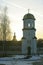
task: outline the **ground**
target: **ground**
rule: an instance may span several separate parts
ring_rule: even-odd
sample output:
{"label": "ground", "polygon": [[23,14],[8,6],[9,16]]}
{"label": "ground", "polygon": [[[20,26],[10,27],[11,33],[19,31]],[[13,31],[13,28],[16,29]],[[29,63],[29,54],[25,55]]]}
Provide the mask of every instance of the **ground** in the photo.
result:
{"label": "ground", "polygon": [[[22,59],[26,56],[21,55],[23,56],[19,55],[14,56],[16,57],[8,57],[0,58],[0,64],[11,65],[40,65],[41,64],[42,65],[43,61],[43,56],[39,55],[41,56],[32,56],[31,58],[27,59]],[[39,64],[39,62],[40,62],[40,63]]]}

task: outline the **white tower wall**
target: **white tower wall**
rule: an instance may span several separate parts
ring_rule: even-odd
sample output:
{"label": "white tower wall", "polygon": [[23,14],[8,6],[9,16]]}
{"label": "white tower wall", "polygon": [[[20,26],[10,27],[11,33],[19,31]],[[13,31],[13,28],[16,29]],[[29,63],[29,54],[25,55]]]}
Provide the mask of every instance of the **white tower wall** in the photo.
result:
{"label": "white tower wall", "polygon": [[29,39],[34,38],[35,34],[34,30],[31,30],[27,29],[29,30],[24,30],[23,33],[23,37],[27,39]]}
{"label": "white tower wall", "polygon": [[22,54],[27,54],[27,41],[28,40],[24,39],[21,41],[23,42],[22,45]]}

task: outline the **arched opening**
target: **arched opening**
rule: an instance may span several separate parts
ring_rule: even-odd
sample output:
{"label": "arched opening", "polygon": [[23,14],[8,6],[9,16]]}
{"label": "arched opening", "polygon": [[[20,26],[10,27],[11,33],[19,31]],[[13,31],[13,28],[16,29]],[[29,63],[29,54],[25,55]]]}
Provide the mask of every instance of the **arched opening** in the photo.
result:
{"label": "arched opening", "polygon": [[30,23],[28,23],[28,27],[30,27]]}
{"label": "arched opening", "polygon": [[31,56],[31,48],[30,45],[27,49],[28,52],[27,53],[28,56]]}

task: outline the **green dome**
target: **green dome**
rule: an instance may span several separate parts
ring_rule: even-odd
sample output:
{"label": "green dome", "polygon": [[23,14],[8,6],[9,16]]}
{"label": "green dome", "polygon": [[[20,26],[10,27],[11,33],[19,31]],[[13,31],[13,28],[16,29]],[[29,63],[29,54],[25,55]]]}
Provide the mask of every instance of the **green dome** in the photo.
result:
{"label": "green dome", "polygon": [[34,19],[35,21],[35,18],[32,14],[28,13],[29,14],[25,14],[23,18],[23,20],[26,19]]}

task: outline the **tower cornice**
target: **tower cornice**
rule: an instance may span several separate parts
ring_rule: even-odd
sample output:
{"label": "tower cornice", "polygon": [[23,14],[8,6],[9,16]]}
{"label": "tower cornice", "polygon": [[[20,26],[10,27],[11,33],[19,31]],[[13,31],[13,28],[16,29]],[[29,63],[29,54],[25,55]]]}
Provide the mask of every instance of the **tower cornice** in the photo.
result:
{"label": "tower cornice", "polygon": [[24,28],[21,30],[35,30],[36,32],[36,29],[34,28]]}
{"label": "tower cornice", "polygon": [[22,37],[22,39],[27,39],[24,37]]}
{"label": "tower cornice", "polygon": [[35,35],[33,39],[37,39],[37,37]]}

